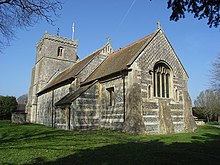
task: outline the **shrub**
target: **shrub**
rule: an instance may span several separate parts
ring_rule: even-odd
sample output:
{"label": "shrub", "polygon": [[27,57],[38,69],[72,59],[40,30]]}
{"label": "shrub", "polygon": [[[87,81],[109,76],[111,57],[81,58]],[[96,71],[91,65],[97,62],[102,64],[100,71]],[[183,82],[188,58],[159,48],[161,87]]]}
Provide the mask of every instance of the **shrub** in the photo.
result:
{"label": "shrub", "polygon": [[11,117],[11,112],[16,110],[17,108],[17,102],[15,97],[13,96],[0,96],[0,119],[10,119]]}

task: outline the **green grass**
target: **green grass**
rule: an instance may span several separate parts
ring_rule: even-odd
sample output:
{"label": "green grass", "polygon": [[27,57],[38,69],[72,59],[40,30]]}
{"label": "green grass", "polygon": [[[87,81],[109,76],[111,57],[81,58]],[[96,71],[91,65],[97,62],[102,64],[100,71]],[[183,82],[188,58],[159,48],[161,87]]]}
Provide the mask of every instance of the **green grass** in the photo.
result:
{"label": "green grass", "polygon": [[0,121],[0,164],[16,165],[23,164],[96,164],[115,164],[192,164],[219,164],[220,160],[220,128],[216,128],[211,126],[202,126],[194,133],[185,133],[166,135],[155,135],[135,136],[113,131],[81,131],[66,131],[52,128],[40,125],[27,124],[25,125],[16,125],[12,124],[8,121]]}

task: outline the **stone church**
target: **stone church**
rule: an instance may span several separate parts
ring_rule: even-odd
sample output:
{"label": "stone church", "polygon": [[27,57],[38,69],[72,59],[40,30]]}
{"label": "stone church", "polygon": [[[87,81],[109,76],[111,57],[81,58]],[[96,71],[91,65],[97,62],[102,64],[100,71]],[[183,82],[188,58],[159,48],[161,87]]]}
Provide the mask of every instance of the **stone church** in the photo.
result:
{"label": "stone church", "polygon": [[43,37],[36,45],[36,63],[32,70],[32,75],[28,101],[26,108],[28,114],[27,118],[29,122],[42,124],[53,127],[71,130],[90,130],[105,129],[118,130],[133,134],[163,134],[194,131],[196,127],[192,114],[192,109],[191,100],[188,91],[188,75],[182,64],[162,29],[159,26],[156,31],[116,51],[115,51],[108,40],[106,44],[83,59],[80,60],[77,54],[78,41],[52,35],[45,33]]}

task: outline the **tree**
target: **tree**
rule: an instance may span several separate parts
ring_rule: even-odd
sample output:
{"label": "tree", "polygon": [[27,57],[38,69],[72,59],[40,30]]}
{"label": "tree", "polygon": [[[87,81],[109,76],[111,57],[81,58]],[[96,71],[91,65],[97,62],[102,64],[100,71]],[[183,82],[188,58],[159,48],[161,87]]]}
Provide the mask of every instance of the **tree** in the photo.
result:
{"label": "tree", "polygon": [[60,0],[0,0],[0,50],[5,46],[10,44],[10,40],[15,36],[15,29],[20,28],[32,26],[38,22],[40,20],[44,19],[49,23],[53,23],[52,16],[53,15],[57,15],[56,11],[62,8],[62,4],[61,4]]}
{"label": "tree", "polygon": [[218,93],[212,90],[208,89],[207,90],[200,92],[199,96],[197,98],[194,103],[195,107],[205,116],[208,122],[217,120],[217,116],[220,115],[220,97]]}
{"label": "tree", "polygon": [[194,15],[194,18],[203,19],[208,19],[207,25],[208,23],[209,27],[215,26],[213,27],[218,27],[220,22],[220,0],[168,0],[168,4],[167,8],[170,9],[172,9],[172,14],[171,12],[170,20],[177,21],[182,18],[185,18],[185,14],[186,12],[190,13]]}
{"label": "tree", "polygon": [[192,108],[193,116],[199,117],[197,118],[199,119],[206,119],[206,117],[203,112],[203,108],[198,107],[194,107]]}
{"label": "tree", "polygon": [[216,59],[212,64],[211,73],[211,83],[212,89],[220,94],[220,52]]}
{"label": "tree", "polygon": [[15,97],[11,96],[0,96],[0,119],[10,119],[11,115],[11,112],[15,111],[17,108],[17,102]]}

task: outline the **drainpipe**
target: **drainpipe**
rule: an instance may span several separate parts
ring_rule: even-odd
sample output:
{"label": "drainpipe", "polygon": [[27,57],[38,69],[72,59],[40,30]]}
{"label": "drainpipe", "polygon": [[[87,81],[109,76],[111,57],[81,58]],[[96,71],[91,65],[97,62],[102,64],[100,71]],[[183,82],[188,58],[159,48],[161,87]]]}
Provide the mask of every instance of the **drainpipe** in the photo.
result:
{"label": "drainpipe", "polygon": [[69,113],[68,118],[68,130],[70,130],[70,125],[71,113],[71,109],[69,105],[68,107],[68,115]]}
{"label": "drainpipe", "polygon": [[53,121],[54,123],[53,118],[54,114],[53,116],[54,110],[54,90],[52,90],[52,103],[51,101],[52,107],[52,117],[51,121],[52,123],[51,124],[53,128],[54,126]]}
{"label": "drainpipe", "polygon": [[37,111],[38,113],[37,109],[38,105],[37,107],[38,101],[38,96],[36,94],[36,106],[35,104],[36,108],[35,121],[36,124],[37,122]]}
{"label": "drainpipe", "polygon": [[125,76],[122,72],[123,86],[123,113],[124,111],[123,117],[125,123],[126,112],[125,103]]}

